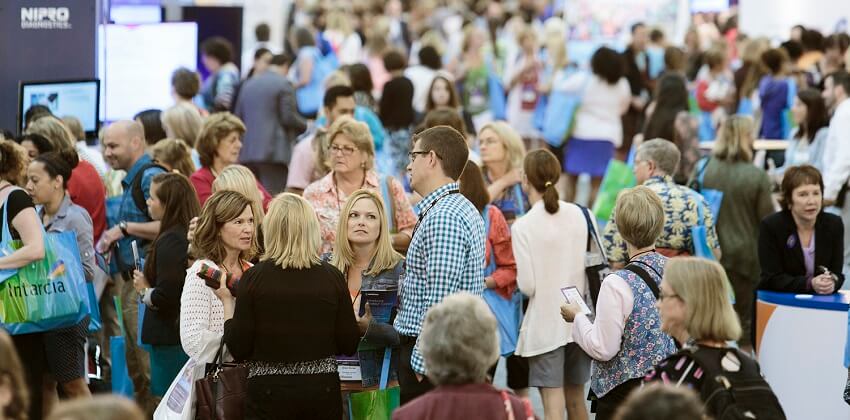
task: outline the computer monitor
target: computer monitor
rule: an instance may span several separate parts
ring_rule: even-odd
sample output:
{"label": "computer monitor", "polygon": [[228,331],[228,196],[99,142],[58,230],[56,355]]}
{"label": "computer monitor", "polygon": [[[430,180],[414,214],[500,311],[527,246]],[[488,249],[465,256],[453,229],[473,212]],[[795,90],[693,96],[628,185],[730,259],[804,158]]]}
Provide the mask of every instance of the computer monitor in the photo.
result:
{"label": "computer monitor", "polygon": [[18,134],[22,134],[25,127],[25,112],[34,105],[43,105],[49,108],[52,113],[58,117],[73,116],[79,119],[88,139],[96,136],[99,126],[99,115],[100,81],[96,79],[84,79],[80,80],[32,81],[23,81],[19,83]]}

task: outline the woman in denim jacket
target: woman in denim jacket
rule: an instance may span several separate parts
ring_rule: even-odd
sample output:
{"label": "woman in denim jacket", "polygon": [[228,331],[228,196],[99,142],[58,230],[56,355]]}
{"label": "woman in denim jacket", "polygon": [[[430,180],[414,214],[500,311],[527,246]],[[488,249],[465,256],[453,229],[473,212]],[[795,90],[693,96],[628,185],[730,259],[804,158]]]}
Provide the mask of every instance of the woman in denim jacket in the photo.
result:
{"label": "woman in denim jacket", "polygon": [[[352,301],[352,307],[363,335],[357,357],[361,371],[362,382],[342,382],[343,394],[376,388],[385,348],[399,345],[399,336],[392,326],[398,305],[399,282],[404,269],[404,258],[392,248],[384,203],[378,194],[370,190],[362,189],[353,193],[346,202],[341,212],[333,254],[327,254],[323,257],[344,274]],[[381,297],[384,303],[379,306],[374,305],[375,297]],[[395,363],[391,363],[390,379],[395,376]],[[397,360],[397,355],[392,353],[392,361]],[[373,304],[361,303],[362,298]]]}

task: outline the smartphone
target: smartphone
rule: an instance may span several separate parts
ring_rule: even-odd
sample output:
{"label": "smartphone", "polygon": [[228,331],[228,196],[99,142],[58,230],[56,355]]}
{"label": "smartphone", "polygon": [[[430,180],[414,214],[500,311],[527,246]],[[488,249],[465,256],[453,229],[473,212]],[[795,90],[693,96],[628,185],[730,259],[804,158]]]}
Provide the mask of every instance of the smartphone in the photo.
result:
{"label": "smartphone", "polygon": [[134,263],[135,269],[141,271],[142,269],[141,259],[139,254],[137,242],[138,241],[134,240],[131,242],[131,246]]}
{"label": "smartphone", "polygon": [[567,303],[573,304],[574,303],[579,305],[581,309],[580,313],[591,314],[592,312],[584,300],[581,294],[578,290],[576,286],[568,286],[570,287],[561,288],[562,293]]}
{"label": "smartphone", "polygon": [[236,296],[236,289],[238,284],[239,278],[234,277],[233,275],[222,271],[206,264],[202,264],[198,272],[198,276],[205,281],[205,284],[212,289],[219,289],[221,284],[221,277],[225,275],[226,286],[234,297]]}

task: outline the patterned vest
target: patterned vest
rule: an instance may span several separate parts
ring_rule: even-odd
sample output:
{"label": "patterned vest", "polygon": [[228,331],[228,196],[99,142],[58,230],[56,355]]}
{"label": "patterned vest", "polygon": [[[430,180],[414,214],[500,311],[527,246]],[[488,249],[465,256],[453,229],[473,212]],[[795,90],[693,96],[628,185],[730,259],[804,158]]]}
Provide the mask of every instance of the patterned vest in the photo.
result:
{"label": "patterned vest", "polygon": [[[620,350],[611,360],[603,362],[594,360],[592,365],[591,388],[597,397],[602,397],[614,388],[631,379],[642,377],[659,362],[675,352],[676,348],[673,339],[661,330],[660,314],[655,305],[655,299],[651,290],[637,274],[627,270],[619,270],[615,274],[626,281],[630,288],[634,297],[633,308],[625,323]],[[661,274],[668,258],[656,253],[640,255],[635,260],[648,265]],[[641,268],[645,269],[659,285],[661,280],[654,271],[641,264]]]}

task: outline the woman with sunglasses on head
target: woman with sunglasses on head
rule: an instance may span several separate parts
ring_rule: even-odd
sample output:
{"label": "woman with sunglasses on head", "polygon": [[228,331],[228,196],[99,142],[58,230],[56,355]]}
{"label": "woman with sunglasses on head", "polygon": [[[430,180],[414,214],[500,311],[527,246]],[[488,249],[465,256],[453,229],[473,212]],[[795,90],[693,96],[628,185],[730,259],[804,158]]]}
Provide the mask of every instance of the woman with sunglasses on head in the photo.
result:
{"label": "woman with sunglasses on head", "polygon": [[374,145],[367,125],[348,117],[340,117],[331,125],[328,135],[328,165],[332,170],[321,179],[309,185],[304,192],[304,197],[315,210],[319,218],[322,240],[321,253],[333,252],[341,209],[349,196],[359,189],[366,189],[381,193],[382,199],[390,201],[392,214],[387,216],[391,229],[393,248],[400,251],[406,250],[411,238],[413,228],[416,223],[416,217],[400,182],[392,177],[378,174],[375,169],[375,154]]}

